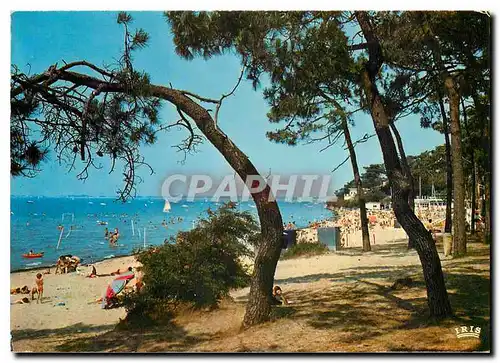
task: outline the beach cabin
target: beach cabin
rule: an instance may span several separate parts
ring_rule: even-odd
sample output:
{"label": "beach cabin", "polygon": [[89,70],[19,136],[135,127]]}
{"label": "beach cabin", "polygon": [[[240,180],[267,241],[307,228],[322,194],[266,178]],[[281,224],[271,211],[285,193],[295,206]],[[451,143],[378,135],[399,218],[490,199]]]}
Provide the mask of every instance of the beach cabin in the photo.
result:
{"label": "beach cabin", "polygon": [[417,209],[422,208],[422,209],[435,208],[442,208],[446,207],[446,201],[443,199],[435,197],[423,197],[419,198],[415,198],[414,202]]}
{"label": "beach cabin", "polygon": [[366,209],[370,211],[382,210],[380,202],[367,202],[366,205]]}
{"label": "beach cabin", "polygon": [[318,242],[327,246],[329,250],[333,251],[337,251],[341,249],[341,235],[339,227],[322,227],[317,229],[317,236]]}

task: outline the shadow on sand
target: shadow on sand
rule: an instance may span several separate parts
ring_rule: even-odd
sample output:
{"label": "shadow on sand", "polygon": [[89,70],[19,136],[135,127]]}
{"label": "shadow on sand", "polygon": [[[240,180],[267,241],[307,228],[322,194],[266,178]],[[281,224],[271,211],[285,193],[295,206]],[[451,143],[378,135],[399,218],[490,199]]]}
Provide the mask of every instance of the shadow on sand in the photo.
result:
{"label": "shadow on sand", "polygon": [[[289,321],[300,322],[316,333],[322,331],[334,338],[338,348],[347,347],[357,351],[370,350],[398,351],[413,350],[463,350],[465,345],[454,336],[454,328],[461,325],[482,327],[481,342],[473,342],[464,349],[490,350],[490,303],[489,248],[479,244],[471,254],[472,258],[455,259],[442,264],[449,296],[456,317],[438,322],[428,319],[427,298],[420,265],[415,265],[351,267],[335,273],[310,275],[279,280],[275,283],[304,283],[327,279],[331,282],[325,288],[312,290],[290,286],[287,297],[294,301],[292,305],[273,308],[273,324]],[[162,326],[138,330],[109,330],[111,326],[92,327],[79,324],[62,329],[36,331],[26,330],[13,332],[13,340],[41,338],[47,336],[62,336],[75,334],[73,338],[55,346],[55,351],[66,352],[124,352],[147,351],[151,352],[172,351],[190,351],[203,342],[223,339],[222,335],[212,334],[202,328],[193,331],[188,327],[169,323]],[[410,275],[414,282],[410,287],[391,288],[395,280]],[[399,254],[396,247],[375,249],[374,254]],[[407,244],[399,244],[400,253]]]}

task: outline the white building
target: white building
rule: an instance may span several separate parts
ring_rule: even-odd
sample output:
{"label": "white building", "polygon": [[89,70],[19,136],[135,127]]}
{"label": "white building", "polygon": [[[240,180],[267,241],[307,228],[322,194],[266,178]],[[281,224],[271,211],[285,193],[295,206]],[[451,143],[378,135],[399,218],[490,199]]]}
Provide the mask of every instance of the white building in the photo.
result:
{"label": "white building", "polygon": [[370,211],[381,210],[381,203],[379,202],[367,202],[366,205],[366,209]]}
{"label": "white building", "polygon": [[[415,198],[414,201],[415,207],[420,208],[424,208],[424,209],[432,207],[445,207],[446,205],[446,201],[442,199],[434,197],[424,197],[422,198]],[[453,207],[453,202],[452,205]]]}
{"label": "white building", "polygon": [[349,188],[349,190],[347,194],[344,194],[344,200],[350,200],[356,197],[357,193],[357,188]]}

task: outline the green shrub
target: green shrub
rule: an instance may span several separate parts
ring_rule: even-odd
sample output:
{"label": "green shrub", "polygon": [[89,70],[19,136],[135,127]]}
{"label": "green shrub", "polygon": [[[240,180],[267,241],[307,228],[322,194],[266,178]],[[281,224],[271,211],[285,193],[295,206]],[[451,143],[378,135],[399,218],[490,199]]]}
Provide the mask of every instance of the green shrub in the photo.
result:
{"label": "green shrub", "polygon": [[195,228],[186,232],[180,232],[167,243],[159,247],[153,247],[139,253],[137,258],[143,265],[144,280],[145,285],[141,293],[127,296],[124,303],[129,312],[136,315],[153,314],[157,309],[158,305],[174,306],[181,303],[191,304],[194,308],[209,307],[215,307],[221,299],[228,295],[230,289],[243,287],[249,285],[250,277],[241,264],[240,258],[246,256],[253,256],[251,246],[256,244],[259,234],[259,228],[254,218],[250,213],[237,211],[231,203],[224,205],[216,211],[208,210],[208,217],[200,220]]}
{"label": "green shrub", "polygon": [[300,243],[294,245],[285,251],[282,256],[282,259],[288,259],[309,256],[320,255],[328,252],[328,248],[324,244],[318,243]]}

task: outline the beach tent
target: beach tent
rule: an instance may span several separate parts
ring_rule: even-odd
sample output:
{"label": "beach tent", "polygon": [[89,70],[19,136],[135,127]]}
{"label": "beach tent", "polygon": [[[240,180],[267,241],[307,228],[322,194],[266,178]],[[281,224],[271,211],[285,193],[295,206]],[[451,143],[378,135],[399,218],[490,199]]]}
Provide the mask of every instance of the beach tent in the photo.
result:
{"label": "beach tent", "polygon": [[317,229],[318,242],[327,246],[329,250],[337,251],[341,249],[341,242],[340,227],[323,227]]}
{"label": "beach tent", "polygon": [[131,280],[135,277],[134,273],[128,272],[121,275],[114,279],[108,286],[105,293],[105,296],[103,297],[101,307],[104,308],[109,305],[110,300],[112,299],[122,291],[130,280]]}

